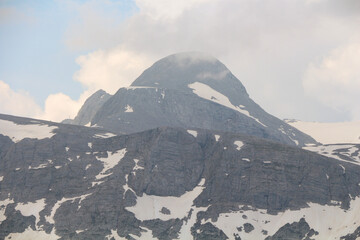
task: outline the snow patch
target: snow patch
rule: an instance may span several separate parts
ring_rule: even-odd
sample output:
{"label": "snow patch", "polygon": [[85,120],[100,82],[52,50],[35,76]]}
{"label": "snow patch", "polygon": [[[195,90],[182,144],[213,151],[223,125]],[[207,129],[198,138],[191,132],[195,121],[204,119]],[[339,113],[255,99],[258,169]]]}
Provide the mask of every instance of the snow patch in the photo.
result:
{"label": "snow patch", "polygon": [[244,161],[250,162],[250,159],[246,158],[242,158],[243,162]]}
{"label": "snow patch", "polygon": [[189,212],[192,210],[191,217],[185,222],[183,222],[183,224],[180,230],[178,239],[193,239],[193,237],[191,233],[191,228],[197,221],[197,216],[198,212],[207,210],[209,206],[208,207],[192,208],[191,209]]}
{"label": "snow patch", "polygon": [[22,139],[27,138],[41,139],[50,138],[54,135],[53,131],[58,128],[55,126],[50,126],[43,124],[39,124],[37,121],[37,124],[33,124],[25,125],[17,124],[11,121],[0,119],[0,134],[7,136],[13,140],[11,141],[18,142],[22,140]]}
{"label": "snow patch", "polygon": [[[192,190],[185,193],[181,197],[165,196],[158,196],[148,195],[144,193],[142,197],[137,197],[137,202],[135,206],[130,207],[126,207],[127,210],[133,212],[136,218],[142,221],[154,219],[158,218],[165,221],[170,219],[181,218],[185,217],[190,210],[196,197],[203,191],[204,187],[205,179],[203,178],[198,185]],[[164,207],[170,210],[170,214],[168,215],[161,213],[161,209]]]}
{"label": "snow patch", "polygon": [[32,202],[26,203],[18,203],[15,208],[15,209],[20,211],[23,216],[31,216],[31,215],[35,216],[36,220],[35,223],[35,227],[37,230],[37,225],[40,220],[39,212],[43,210],[46,204],[45,203],[45,198],[41,199],[40,199],[33,203]]}
{"label": "snow patch", "polygon": [[93,146],[91,142],[89,142],[88,145],[89,148],[92,149],[92,145]]}
{"label": "snow patch", "polygon": [[196,132],[198,131],[192,130],[187,130],[188,133],[192,135],[196,138],[198,133]]}
{"label": "snow patch", "polygon": [[220,137],[220,135],[215,135],[215,140],[218,141]]}
{"label": "snow patch", "polygon": [[236,148],[238,151],[241,150],[242,146],[244,146],[244,143],[241,141],[236,141],[235,140],[234,145],[238,146]]}
{"label": "snow patch", "polygon": [[51,224],[55,224],[54,216],[55,216],[57,210],[63,203],[68,201],[72,201],[72,202],[80,198],[79,204],[78,208],[82,207],[80,206],[81,202],[85,199],[90,195],[93,193],[88,193],[90,194],[87,194],[71,198],[64,198],[64,197],[60,200],[56,202],[51,211],[50,216],[45,216],[45,220]]}
{"label": "snow patch", "polygon": [[125,112],[133,112],[133,108],[130,106],[128,104],[125,108]]}
{"label": "snow patch", "polygon": [[115,230],[111,229],[111,234],[110,234],[106,236],[105,237],[106,240],[114,239],[117,240],[128,240],[125,238],[123,238],[118,235],[117,230]]}
{"label": "snow patch", "polygon": [[102,158],[95,157],[98,158],[96,159],[102,162],[104,167],[100,173],[96,176],[96,179],[99,180],[112,174],[113,173],[107,173],[106,175],[106,172],[116,166],[122,159],[125,156],[126,152],[126,148],[124,148],[122,149],[117,151],[113,153],[112,154],[109,150],[108,153],[107,151],[108,157]]}
{"label": "snow patch", "polygon": [[[293,211],[287,210],[276,215],[271,215],[266,213],[266,210],[258,209],[260,210],[248,210],[236,211],[228,213],[221,213],[217,221],[213,223],[210,219],[206,220],[202,220],[202,224],[210,222],[223,231],[230,239],[234,239],[234,233],[237,233],[243,239],[256,240],[265,238],[261,230],[267,231],[269,236],[273,235],[283,226],[288,223],[298,222],[303,216],[310,227],[319,232],[319,235],[315,236],[316,239],[340,239],[340,237],[354,232],[359,225],[353,223],[360,223],[360,198],[357,197],[350,202],[350,208],[345,211],[338,206],[330,205],[322,205],[314,203],[308,203],[309,207]],[[254,230],[249,233],[245,233],[244,231],[238,232],[237,227],[241,226],[245,223],[249,223],[254,226]],[[248,219],[243,219],[241,215],[246,215]]]}
{"label": "snow patch", "polygon": [[193,93],[204,99],[211,101],[229,108],[237,111],[245,115],[250,118],[251,118],[260,124],[265,127],[267,127],[267,126],[254,117],[246,110],[245,110],[243,105],[238,106],[234,106],[226,96],[218,92],[207,85],[199,82],[195,82],[195,83],[190,84],[187,86],[191,89],[193,89]]}
{"label": "snow patch", "polygon": [[[360,156],[350,156],[348,152],[340,151],[342,149],[351,148],[355,145],[334,144],[336,145],[328,145],[308,146],[302,148],[309,151],[315,152],[324,156],[336,159],[340,161],[351,163],[356,165],[360,165]],[[341,155],[344,155],[354,160],[355,161],[352,161],[341,158]]]}
{"label": "snow patch", "polygon": [[136,176],[136,171],[138,170],[142,170],[145,168],[143,167],[138,165],[139,160],[138,159],[134,159],[135,165],[133,169],[134,176],[135,174]]}
{"label": "snow patch", "polygon": [[343,170],[343,174],[347,173],[346,172],[346,170],[344,166],[340,164],[339,165],[342,169]]}
{"label": "snow patch", "polygon": [[0,182],[3,181],[4,177],[5,176],[0,176]]}
{"label": "snow patch", "polygon": [[6,221],[5,211],[8,204],[14,203],[13,199],[9,199],[10,198],[0,201],[0,225],[5,219]]}
{"label": "snow patch", "polygon": [[24,232],[20,233],[10,233],[7,237],[6,235],[5,240],[27,240],[31,239],[42,240],[55,240],[60,238],[60,236],[56,235],[54,229],[48,234],[44,231],[40,231],[31,229],[30,225]]}
{"label": "snow patch", "polygon": [[94,137],[97,138],[110,138],[116,136],[118,136],[112,133],[103,133],[101,134],[95,134]]}

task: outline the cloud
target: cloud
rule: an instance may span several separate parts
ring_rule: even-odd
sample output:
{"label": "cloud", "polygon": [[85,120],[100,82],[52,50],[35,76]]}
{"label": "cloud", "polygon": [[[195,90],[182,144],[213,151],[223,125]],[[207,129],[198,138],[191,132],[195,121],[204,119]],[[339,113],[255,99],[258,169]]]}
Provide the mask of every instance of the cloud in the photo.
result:
{"label": "cloud", "polygon": [[74,118],[81,107],[85,101],[93,92],[86,91],[80,96],[78,100],[73,100],[68,96],[62,93],[53,94],[49,95],[45,102],[45,108],[40,107],[28,93],[24,91],[15,91],[11,89],[9,85],[2,81],[0,81],[0,113],[25,117],[27,117],[60,122],[66,118]]}
{"label": "cloud", "polygon": [[99,89],[102,89],[112,94],[116,92],[121,87],[127,87],[147,68],[153,63],[153,59],[151,59],[147,56],[140,53],[132,52],[121,47],[117,47],[108,51],[104,50],[98,50],[87,55],[80,56],[77,61],[81,68],[74,76],[75,80],[80,82],[86,89],[93,92]]}
{"label": "cloud", "polygon": [[140,9],[142,14],[146,15],[154,19],[164,19],[169,20],[174,19],[180,16],[184,11],[192,8],[203,3],[209,2],[213,0],[195,0],[179,1],[157,0],[135,0],[137,5]]}
{"label": "cloud", "polygon": [[0,81],[0,112],[9,114],[14,115],[19,115],[27,117],[33,117],[41,114],[42,110],[35,102],[33,98],[26,92],[22,91],[15,91],[11,89],[9,85],[2,81]]}
{"label": "cloud", "polygon": [[360,120],[360,96],[359,92],[360,86],[360,41],[357,42],[348,44],[333,50],[318,63],[311,63],[305,73],[303,80],[303,85],[306,92],[310,95],[318,99],[325,104],[339,111],[349,111],[353,120]]}

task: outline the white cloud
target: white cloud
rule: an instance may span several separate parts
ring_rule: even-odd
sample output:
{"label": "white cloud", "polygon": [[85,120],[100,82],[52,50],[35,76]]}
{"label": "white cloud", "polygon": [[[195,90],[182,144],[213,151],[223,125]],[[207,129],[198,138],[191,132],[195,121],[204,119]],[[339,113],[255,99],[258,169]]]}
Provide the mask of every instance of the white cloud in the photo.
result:
{"label": "white cloud", "polygon": [[74,118],[82,105],[92,92],[86,91],[82,94],[78,100],[73,100],[68,96],[62,93],[53,94],[49,95],[45,102],[45,109],[42,109],[27,92],[21,91],[15,91],[11,89],[9,85],[2,81],[0,81],[0,113],[18,116],[34,118],[53,121],[60,122],[66,118]]}
{"label": "white cloud", "polygon": [[360,120],[360,96],[359,92],[360,88],[360,41],[337,48],[329,53],[329,55],[325,57],[318,63],[312,63],[308,68],[303,79],[303,85],[306,92],[329,106],[339,110],[344,110],[350,112],[353,120]]}
{"label": "white cloud", "polygon": [[179,1],[157,0],[135,0],[137,5],[141,9],[141,13],[149,16],[154,19],[164,19],[168,20],[176,18],[180,16],[185,10],[190,9],[200,4],[207,2],[214,1],[212,0],[195,0]]}
{"label": "white cloud", "polygon": [[27,117],[32,117],[37,115],[42,112],[41,108],[37,105],[33,98],[26,92],[22,91],[15,91],[11,89],[9,85],[2,81],[0,81],[0,112],[12,115],[19,115]]}
{"label": "white cloud", "polygon": [[145,69],[149,67],[153,61],[148,56],[127,50],[121,47],[117,47],[108,51],[104,50],[98,50],[87,55],[81,56],[77,59],[77,63],[82,67],[79,71],[75,73],[74,78],[75,80],[80,82],[86,88],[93,92],[99,89],[102,89],[112,94],[116,92],[121,87],[128,87]]}

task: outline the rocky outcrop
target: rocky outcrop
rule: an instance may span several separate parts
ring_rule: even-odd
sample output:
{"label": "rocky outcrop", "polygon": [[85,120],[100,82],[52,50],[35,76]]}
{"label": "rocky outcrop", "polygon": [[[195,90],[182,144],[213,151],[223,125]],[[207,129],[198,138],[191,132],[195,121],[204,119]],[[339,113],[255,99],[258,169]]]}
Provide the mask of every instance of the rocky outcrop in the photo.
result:
{"label": "rocky outcrop", "polygon": [[[355,197],[360,195],[360,171],[359,166],[329,158],[297,148],[246,135],[197,129],[187,129],[163,127],[133,134],[110,137],[97,129],[71,125],[38,122],[44,125],[53,124],[53,135],[43,139],[25,138],[15,143],[7,136],[0,136],[0,146],[7,146],[1,149],[0,168],[0,231],[3,237],[18,233],[28,234],[32,232],[44,234],[50,240],[52,235],[66,239],[98,239],[118,237],[147,239],[151,238],[166,239],[223,239],[237,237],[237,239],[258,239],[256,233],[268,230],[264,221],[263,230],[253,220],[253,212],[260,211],[255,217],[267,217],[269,224],[276,221],[271,219],[287,210],[300,211],[308,209],[312,203],[341,210],[348,209],[349,214],[353,211],[351,205]],[[239,211],[234,231],[230,232],[224,221],[230,218]],[[12,118],[19,123],[35,124],[30,120]],[[240,233],[236,228],[240,226],[244,227]]]}

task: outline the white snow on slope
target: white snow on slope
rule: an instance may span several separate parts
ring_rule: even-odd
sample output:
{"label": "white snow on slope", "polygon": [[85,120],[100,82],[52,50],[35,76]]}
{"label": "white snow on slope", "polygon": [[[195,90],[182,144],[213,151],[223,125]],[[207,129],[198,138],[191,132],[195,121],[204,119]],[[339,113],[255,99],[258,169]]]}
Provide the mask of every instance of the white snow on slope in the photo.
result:
{"label": "white snow on slope", "polygon": [[95,134],[94,137],[97,138],[108,138],[116,136],[118,136],[112,133],[104,133],[102,134]]}
{"label": "white snow on slope", "polygon": [[125,112],[133,112],[133,108],[130,106],[128,104],[125,108]]}
{"label": "white snow on slope", "polygon": [[218,92],[207,85],[199,82],[194,82],[196,83],[189,84],[188,87],[192,89],[194,93],[200,97],[205,99],[219,104],[229,108],[237,111],[247,116],[248,117],[253,119],[260,124],[265,127],[267,127],[266,125],[261,122],[256,118],[250,115],[248,111],[243,108],[245,107],[241,105],[239,106],[234,106],[226,96]]}
{"label": "white snow on slope", "polygon": [[323,144],[328,144],[351,143],[360,143],[360,122],[342,122],[332,123],[310,122],[305,122],[293,120],[285,120],[287,123],[312,137],[317,141]]}
{"label": "white snow on slope", "polygon": [[0,202],[0,223],[1,225],[2,221],[6,220],[6,218],[5,214],[6,208],[8,204],[14,203],[15,202],[11,199],[6,199],[1,201]]}
{"label": "white snow on slope", "polygon": [[[179,218],[180,219],[186,216],[190,210],[196,197],[203,191],[204,187],[205,179],[201,179],[200,183],[191,191],[186,192],[182,196],[178,197],[168,196],[158,196],[148,195],[144,193],[142,197],[137,197],[137,202],[135,206],[130,207],[126,207],[127,210],[134,213],[136,218],[142,221],[147,220],[156,219],[158,218],[165,221],[171,219]],[[168,215],[164,214],[159,211],[164,207],[170,210],[170,214]]]}
{"label": "white snow on slope", "polygon": [[238,151],[241,150],[242,146],[244,146],[244,143],[241,141],[236,141],[235,140],[234,145],[238,146],[236,148]]}
{"label": "white snow on slope", "polygon": [[69,198],[64,198],[64,197],[60,200],[56,202],[51,211],[50,216],[45,216],[45,220],[51,224],[55,224],[54,216],[55,216],[57,209],[65,202],[70,201],[74,202],[73,201],[80,198],[79,205],[78,209],[80,206],[81,202],[85,199],[90,195],[93,193],[88,193],[90,194],[87,194],[75,197]]}
{"label": "white snow on slope", "polygon": [[187,130],[188,133],[192,135],[196,138],[198,133],[196,132],[198,131],[192,130]]}
{"label": "white snow on slope", "polygon": [[54,229],[48,234],[44,231],[35,231],[29,226],[24,232],[20,233],[10,233],[7,237],[6,235],[5,240],[28,240],[32,239],[41,240],[55,240],[60,238],[60,236],[57,236],[55,233]]}
{"label": "white snow on slope", "polygon": [[0,119],[0,134],[7,136],[13,140],[11,141],[18,142],[25,138],[34,138],[39,139],[50,138],[54,135],[53,130],[57,129],[57,127],[55,126],[50,126],[37,123],[32,124],[28,125],[23,125],[17,124],[11,121]]}
{"label": "white snow on slope", "polygon": [[138,165],[139,160],[138,159],[134,159],[135,165],[132,172],[135,176],[136,175],[137,170],[142,170],[145,168],[143,167]]}
{"label": "white snow on slope", "polygon": [[0,176],[0,182],[3,181],[4,177],[5,176]]}
{"label": "white snow on slope", "polygon": [[106,175],[106,172],[116,166],[122,159],[125,156],[126,152],[126,148],[121,149],[113,153],[109,151],[107,152],[108,156],[109,157],[101,158],[96,157],[97,159],[103,163],[104,167],[100,173],[96,176],[96,179],[99,180],[103,178],[112,174],[113,173],[107,173]]}
{"label": "white snow on slope", "polygon": [[199,208],[190,208],[193,210],[191,215],[190,219],[187,220],[187,222],[184,222],[179,233],[179,238],[177,239],[193,239],[193,237],[191,233],[191,227],[195,224],[197,220],[197,216],[198,212],[203,211],[205,211],[209,208],[207,207],[201,207]]}
{"label": "white snow on slope", "polygon": [[[336,159],[344,162],[348,162],[353,164],[360,165],[360,153],[356,156],[351,156],[354,152],[352,151],[357,151],[357,147],[353,145],[347,144],[348,145],[340,144],[336,144],[332,145],[308,146],[302,148],[309,151],[315,152],[324,156]],[[346,151],[341,151],[340,154],[349,157],[355,161],[350,161],[342,158],[335,153],[340,150],[342,149],[349,149]]]}
{"label": "white snow on slope", "polygon": [[[353,223],[360,223],[360,198],[350,201],[350,209],[346,210],[342,209],[338,206],[328,205],[323,205],[312,203],[308,203],[309,207],[294,211],[288,210],[284,212],[273,215],[267,214],[265,210],[256,210],[236,211],[228,213],[222,213],[216,222],[212,222],[209,218],[207,221],[202,220],[202,224],[210,222],[223,231],[230,239],[234,239],[233,233],[238,233],[242,239],[255,240],[267,237],[262,233],[262,229],[268,231],[269,236],[274,235],[284,224],[289,223],[298,222],[303,216],[309,225],[309,226],[320,234],[312,237],[318,240],[329,239],[340,239],[341,236],[344,236],[355,231],[358,225]],[[251,223],[255,229],[249,233],[245,233],[244,231],[239,232],[236,228],[241,226],[245,223]],[[247,219],[242,218],[243,214],[247,216]]]}
{"label": "white snow on slope", "polygon": [[37,225],[40,220],[40,218],[39,214],[44,208],[46,204],[45,203],[45,198],[41,199],[40,199],[33,203],[32,202],[26,203],[18,203],[15,208],[15,209],[20,211],[23,216],[31,216],[31,215],[35,216],[36,220],[35,223],[35,227],[37,230]]}
{"label": "white snow on slope", "polygon": [[219,141],[220,135],[215,135],[215,140],[218,141]]}
{"label": "white snow on slope", "polygon": [[145,227],[140,227],[143,231],[142,233],[141,231],[141,235],[140,237],[133,234],[128,234],[132,237],[137,240],[155,240],[159,238],[154,238],[152,234],[152,230],[149,229]]}
{"label": "white snow on slope", "polygon": [[118,240],[126,240],[126,238],[123,238],[118,235],[117,230],[115,230],[111,229],[111,234],[110,234],[106,236],[105,237],[106,240],[109,240],[113,238],[113,239]]}

